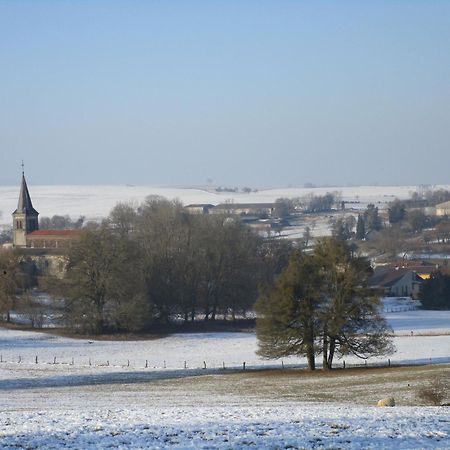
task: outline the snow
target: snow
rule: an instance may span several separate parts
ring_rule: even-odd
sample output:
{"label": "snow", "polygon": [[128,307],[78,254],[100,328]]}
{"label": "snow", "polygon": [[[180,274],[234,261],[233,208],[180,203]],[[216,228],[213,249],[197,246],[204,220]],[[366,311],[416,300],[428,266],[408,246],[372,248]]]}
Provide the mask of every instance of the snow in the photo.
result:
{"label": "snow", "polygon": [[185,407],[154,407],[142,404],[132,409],[94,410],[87,408],[66,411],[27,412],[17,411],[3,412],[0,421],[2,448],[43,448],[50,449],[69,448],[100,449],[118,448],[137,449],[147,448],[196,449],[235,449],[320,448],[371,449],[394,448],[414,449],[421,448],[445,449],[449,446],[449,417],[444,408],[404,408],[384,409],[341,406],[306,405],[294,404],[253,407],[249,406]]}
{"label": "snow", "polygon": [[414,310],[421,308],[421,304],[420,300],[416,300],[409,297],[385,297],[381,299],[382,303],[382,308],[384,313],[400,312]]}
{"label": "snow", "polygon": [[[113,186],[35,186],[29,176],[28,183],[34,207],[39,211],[42,216],[68,215],[75,219],[82,215],[88,220],[98,220],[107,216],[117,202],[132,202],[141,203],[148,195],[159,195],[171,199],[178,199],[185,204],[196,203],[206,203],[217,204],[232,200],[236,203],[257,203],[272,202],[281,197],[300,197],[311,194],[322,195],[328,192],[340,192],[342,200],[353,203],[349,205],[358,209],[365,208],[368,203],[373,203],[382,208],[389,202],[396,198],[404,199],[409,197],[411,193],[421,188],[417,186],[362,186],[348,187],[267,189],[249,193],[217,192],[210,188],[178,187],[126,186],[117,185]],[[20,185],[15,186],[0,186],[0,221],[3,226],[11,224],[11,213],[16,209]],[[449,189],[449,185],[435,187]]]}
{"label": "snow", "polygon": [[[0,447],[6,449],[20,448],[73,449],[131,448],[218,449],[243,448],[343,448],[347,449],[450,448],[450,419],[446,407],[397,406],[393,408],[379,408],[349,403],[306,403],[301,395],[296,398],[295,377],[293,394],[288,398],[282,395],[267,381],[250,380],[245,383],[233,377],[243,375],[242,364],[245,360],[247,368],[280,367],[282,362],[263,360],[256,355],[257,341],[254,333],[206,333],[178,334],[152,340],[110,341],[65,338],[46,333],[0,329]],[[450,363],[450,312],[413,310],[387,313],[387,319],[394,329],[397,354],[390,356],[392,363]],[[283,361],[286,366],[304,367],[304,359],[290,358]],[[254,393],[250,387],[256,383],[267,383],[266,388]],[[388,376],[381,386],[389,392],[393,387]],[[385,358],[370,358],[369,364],[387,363]],[[356,359],[346,358],[347,364],[357,363]],[[391,306],[403,301],[390,299]]]}
{"label": "snow", "polygon": [[412,311],[408,311],[386,314],[387,319],[391,327],[395,330],[397,335],[407,333],[413,332],[413,334],[439,334],[450,333],[450,311],[439,311],[416,310]]}

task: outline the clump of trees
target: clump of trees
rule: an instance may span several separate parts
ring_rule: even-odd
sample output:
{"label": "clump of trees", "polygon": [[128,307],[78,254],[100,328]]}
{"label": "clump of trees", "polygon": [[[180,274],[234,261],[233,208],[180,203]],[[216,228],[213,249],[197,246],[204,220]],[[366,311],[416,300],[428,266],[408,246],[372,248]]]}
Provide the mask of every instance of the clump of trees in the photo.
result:
{"label": "clump of trees", "polygon": [[63,216],[59,215],[55,215],[51,217],[42,216],[39,221],[39,229],[79,229],[83,226],[85,218],[83,215],[76,220],[72,220],[68,215]]}
{"label": "clump of trees", "polygon": [[434,206],[440,203],[443,203],[450,200],[450,191],[445,189],[432,189],[426,186],[418,192],[413,192],[411,195],[411,199],[406,200],[407,204],[413,207],[422,206]]}
{"label": "clump of trees", "polygon": [[20,289],[21,281],[19,261],[18,257],[10,250],[4,250],[0,249],[0,312],[2,321],[10,322],[10,313],[16,302],[16,297]]}
{"label": "clump of trees", "polygon": [[338,195],[335,193],[327,193],[323,195],[314,195],[310,196],[306,205],[306,211],[312,213],[324,212],[331,211],[333,206],[338,200]]}
{"label": "clump of trees", "polygon": [[404,220],[406,216],[406,207],[405,203],[397,199],[395,200],[389,204],[388,209],[388,215],[389,223],[392,225],[400,222]]}
{"label": "clump of trees", "polygon": [[27,262],[18,256],[13,250],[9,249],[0,248],[0,321],[11,322],[11,311],[16,310],[22,313],[28,313],[31,303],[30,299],[27,295],[28,290],[32,287],[34,281],[32,275],[26,270]]}
{"label": "clump of trees", "polygon": [[366,231],[372,230],[375,231],[380,231],[382,228],[382,222],[380,217],[378,208],[373,204],[368,204],[366,209],[364,212],[363,217]]}
{"label": "clump of trees", "polygon": [[266,288],[256,304],[257,320],[258,354],[268,358],[279,358],[291,355],[306,356],[309,369],[313,370],[316,366],[315,359],[317,355],[322,355],[322,365],[324,369],[332,369],[334,358],[350,354],[363,358],[375,355],[390,354],[393,350],[390,339],[390,330],[386,322],[379,312],[379,299],[371,294],[365,286],[371,271],[368,261],[361,257],[355,256],[345,242],[331,237],[318,241],[313,255],[307,255],[299,251],[293,253],[286,268],[282,272],[273,286]]}
{"label": "clump of trees", "polygon": [[351,239],[355,234],[353,230],[357,222],[353,215],[347,215],[349,216],[338,218],[332,225],[332,235],[338,239],[344,241]]}
{"label": "clump of trees", "polygon": [[3,243],[11,242],[12,240],[12,227],[11,227],[1,230],[0,231],[0,245],[5,244]]}
{"label": "clump of trees", "polygon": [[424,309],[439,310],[450,310],[450,275],[440,272],[434,272],[429,279],[424,281],[422,285],[421,300]]}
{"label": "clump of trees", "polygon": [[365,239],[366,233],[366,229],[364,220],[362,215],[360,214],[358,214],[358,216],[356,224],[356,230],[355,235],[356,239],[361,240]]}
{"label": "clump of trees", "polygon": [[159,197],[151,197],[138,207],[126,204],[117,205],[102,225],[86,229],[81,238],[69,249],[67,274],[57,287],[66,300],[66,322],[74,330],[86,333],[100,333],[117,330],[126,331],[139,331],[148,329],[155,324],[168,324],[172,322],[193,322],[200,319],[213,321],[220,317],[236,318],[244,315],[253,306],[258,294],[258,286],[262,283],[271,283],[274,277],[285,265],[291,244],[274,240],[262,240],[240,221],[215,215],[191,215],[185,212],[180,203]]}

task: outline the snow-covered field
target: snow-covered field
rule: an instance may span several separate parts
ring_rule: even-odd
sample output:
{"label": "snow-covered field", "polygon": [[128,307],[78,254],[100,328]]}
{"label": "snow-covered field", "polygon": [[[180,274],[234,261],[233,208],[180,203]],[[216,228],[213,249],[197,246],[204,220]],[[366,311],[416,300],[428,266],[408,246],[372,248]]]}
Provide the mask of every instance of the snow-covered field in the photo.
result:
{"label": "snow-covered field", "polygon": [[226,406],[206,407],[153,407],[144,403],[132,409],[96,410],[82,408],[77,401],[75,409],[67,411],[14,411],[0,414],[0,445],[5,449],[58,449],[62,448],[93,449],[121,448],[126,449],[164,448],[179,449],[293,449],[297,448],[372,449],[398,448],[405,449],[448,449],[450,444],[449,436],[450,420],[445,408],[418,408],[404,407],[385,409],[345,406],[300,404],[266,405],[230,407]]}
{"label": "snow-covered field", "polygon": [[[89,220],[97,220],[107,216],[117,202],[142,202],[148,195],[159,195],[171,199],[178,199],[185,204],[196,203],[204,203],[219,204],[229,200],[239,203],[253,202],[255,203],[272,202],[281,197],[300,197],[310,194],[323,195],[328,192],[340,192],[343,200],[349,202],[356,208],[365,208],[368,203],[374,203],[380,207],[391,201],[396,197],[401,199],[408,198],[412,192],[420,190],[418,186],[371,186],[316,188],[296,188],[268,189],[250,193],[217,192],[211,189],[195,188],[179,188],[140,186],[33,186],[32,177],[28,177],[28,184],[34,207],[39,211],[42,216],[67,215],[76,218],[82,215]],[[0,225],[9,225],[11,221],[11,214],[17,206],[20,185],[18,180],[17,186],[0,186]],[[448,189],[450,186],[435,186]]]}
{"label": "snow-covered field", "polygon": [[[308,403],[300,394],[296,376],[288,380],[257,378],[244,379],[242,365],[245,360],[247,369],[266,366],[281,367],[281,361],[265,361],[256,356],[257,341],[254,333],[179,334],[158,339],[122,342],[64,338],[42,333],[0,329],[0,448],[209,448],[343,448],[348,449],[371,448],[450,448],[450,418],[445,407],[400,406],[414,403],[409,393],[402,394],[405,402],[392,409],[380,409],[373,406],[361,406],[361,402],[373,405],[376,398],[369,395],[369,384],[364,384],[357,389],[357,377],[348,382],[359,399],[357,403]],[[450,363],[450,312],[417,311],[387,313],[388,320],[396,332],[394,341],[398,352],[391,356],[392,363]],[[376,370],[378,387],[371,395],[387,395],[398,389],[409,389],[410,384],[400,378],[393,384],[394,377],[406,375],[392,372],[390,378]],[[320,396],[320,378],[314,378],[306,389]],[[306,361],[296,358],[284,359],[285,366],[303,366]],[[383,358],[370,360],[368,364],[384,362]],[[348,365],[358,361],[346,358]]]}

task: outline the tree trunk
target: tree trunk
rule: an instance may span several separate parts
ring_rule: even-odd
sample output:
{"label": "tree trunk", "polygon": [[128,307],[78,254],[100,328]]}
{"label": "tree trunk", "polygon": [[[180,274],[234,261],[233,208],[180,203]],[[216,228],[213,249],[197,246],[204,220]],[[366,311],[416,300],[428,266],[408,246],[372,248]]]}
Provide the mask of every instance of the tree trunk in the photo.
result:
{"label": "tree trunk", "polygon": [[312,345],[308,345],[307,350],[307,357],[308,369],[311,370],[315,370],[315,360],[314,349]]}
{"label": "tree trunk", "polygon": [[335,342],[336,344],[335,338],[330,338],[330,344],[328,358],[327,365],[328,369],[332,369],[332,365],[334,356],[335,348]]}
{"label": "tree trunk", "polygon": [[323,370],[327,370],[329,369],[328,364],[328,346],[329,344],[326,327],[325,326],[323,337],[322,356],[322,366]]}
{"label": "tree trunk", "polygon": [[308,368],[311,370],[315,370],[315,359],[314,338],[314,333],[313,326],[312,322],[309,322],[307,328],[307,333],[306,349],[306,353],[308,364]]}
{"label": "tree trunk", "polygon": [[331,369],[331,367],[329,363],[329,355],[328,353],[324,353],[323,355],[322,364],[322,368],[323,370],[327,370]]}

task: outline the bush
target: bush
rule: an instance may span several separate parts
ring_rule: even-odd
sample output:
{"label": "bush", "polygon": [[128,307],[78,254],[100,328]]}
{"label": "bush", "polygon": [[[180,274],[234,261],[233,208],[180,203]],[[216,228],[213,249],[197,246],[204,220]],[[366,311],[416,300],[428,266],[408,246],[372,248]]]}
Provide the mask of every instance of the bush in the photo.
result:
{"label": "bush", "polygon": [[440,376],[434,376],[432,379],[428,380],[427,384],[421,387],[418,392],[418,397],[427,404],[437,406],[441,406],[448,395],[449,387],[449,383],[450,379],[448,377]]}

